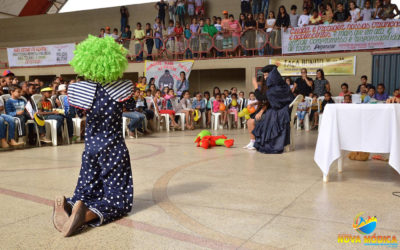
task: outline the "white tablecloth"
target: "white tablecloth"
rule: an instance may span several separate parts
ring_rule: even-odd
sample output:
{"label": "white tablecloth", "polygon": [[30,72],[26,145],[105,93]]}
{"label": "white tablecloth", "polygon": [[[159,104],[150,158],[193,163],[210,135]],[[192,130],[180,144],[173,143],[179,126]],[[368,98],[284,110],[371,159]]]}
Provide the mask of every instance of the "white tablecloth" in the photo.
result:
{"label": "white tablecloth", "polygon": [[390,153],[389,163],[400,175],[400,104],[328,104],[325,108],[320,125],[318,138],[314,158],[315,161],[322,171],[324,176],[328,176],[330,165],[341,156],[341,150],[365,152],[378,153]]}

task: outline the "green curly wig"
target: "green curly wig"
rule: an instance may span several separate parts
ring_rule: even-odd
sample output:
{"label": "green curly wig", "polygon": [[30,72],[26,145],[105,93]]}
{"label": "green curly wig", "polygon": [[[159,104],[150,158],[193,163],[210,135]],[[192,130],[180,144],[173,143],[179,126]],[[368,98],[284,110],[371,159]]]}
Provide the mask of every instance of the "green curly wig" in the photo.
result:
{"label": "green curly wig", "polygon": [[128,66],[128,62],[126,56],[128,52],[111,37],[100,38],[90,35],[87,39],[77,45],[74,54],[74,58],[69,63],[78,75],[82,75],[86,78],[103,84],[115,81],[122,77],[123,73]]}

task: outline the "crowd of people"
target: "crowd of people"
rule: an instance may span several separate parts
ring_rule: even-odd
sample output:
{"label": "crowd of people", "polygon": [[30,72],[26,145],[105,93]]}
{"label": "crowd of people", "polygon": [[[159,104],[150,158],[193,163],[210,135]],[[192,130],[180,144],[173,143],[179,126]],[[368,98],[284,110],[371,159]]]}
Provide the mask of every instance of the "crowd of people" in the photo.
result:
{"label": "crowd of people", "polygon": [[[310,78],[306,68],[301,69],[301,77],[297,78],[294,83],[290,77],[285,78],[286,83],[290,86],[292,92],[295,96],[300,94],[304,97],[297,110],[297,116],[302,125],[306,114],[309,113],[313,124],[312,129],[316,129],[318,126],[318,121],[319,115],[323,113],[325,105],[329,103],[336,103],[332,98],[330,82],[326,78],[323,69],[318,69],[316,75],[315,79]],[[341,88],[340,97],[343,97],[343,103],[352,103],[353,94],[357,94],[361,103],[376,103],[381,102],[396,103],[400,103],[400,90],[396,89],[391,93],[387,93],[385,89],[385,84],[381,83],[377,84],[377,88],[372,83],[368,83],[368,77],[364,75],[360,78],[360,83],[354,92],[350,91],[348,83],[342,83]],[[311,102],[306,100],[307,97],[312,98]],[[317,101],[319,97],[322,101],[321,102]]]}
{"label": "crowd of people", "polygon": [[[245,120],[238,116],[245,108],[255,113],[258,108],[258,101],[254,92],[246,94],[235,87],[221,91],[219,87],[214,87],[212,92],[208,91],[189,93],[189,84],[184,72],[181,72],[181,78],[175,86],[156,85],[154,78],[139,77],[134,87],[133,96],[125,102],[123,116],[129,119],[128,127],[130,139],[134,137],[136,133],[146,135],[158,130],[156,119],[161,119],[161,114],[166,114],[171,123],[171,128],[178,130],[182,128],[178,123],[183,122],[187,130],[192,130],[205,124],[207,128],[211,128],[211,117],[213,113],[220,113],[219,129],[228,128],[230,123],[235,129],[245,125]],[[45,84],[37,78],[30,82],[19,82],[11,71],[5,70],[1,79],[0,93],[2,97],[10,95],[4,103],[0,101],[0,136],[2,148],[21,147],[25,143],[15,140],[28,134],[27,144],[36,145],[35,132],[30,123],[26,132],[25,125],[28,120],[35,120],[34,112],[41,116],[44,120],[57,120],[58,137],[62,140],[61,133],[65,119],[70,141],[74,141],[80,137],[84,137],[84,132],[75,136],[72,119],[78,116],[82,118],[86,115],[68,104],[67,97],[62,104],[59,95],[66,95],[69,84],[84,80],[80,78],[65,82],[61,77],[56,77],[51,84]],[[301,94],[304,98],[297,107],[297,118],[302,124],[306,113],[309,113],[313,125],[312,128],[317,128],[319,115],[323,113],[325,105],[334,102],[332,97],[330,84],[322,69],[318,70],[315,79],[310,78],[307,74],[307,69],[301,69],[301,76],[294,81],[289,77],[283,78],[294,96]],[[352,103],[352,94],[358,93],[362,103],[374,103],[379,102],[400,103],[400,90],[396,89],[392,94],[386,93],[384,84],[378,84],[376,88],[368,82],[367,76],[362,76],[361,81],[354,93],[350,91],[347,82],[341,85],[342,92],[338,95],[343,97],[343,103]],[[52,142],[46,137],[45,126],[39,126],[40,140],[44,143]],[[33,95],[41,95],[40,101],[34,104]],[[260,75],[257,80],[260,87],[264,79]],[[178,121],[181,113],[185,114],[185,121]],[[27,104],[36,110],[30,113]],[[307,102],[306,97],[313,100]]]}
{"label": "crowd of people", "polygon": [[[275,48],[281,48],[281,30],[285,31],[289,28],[324,24],[392,19],[400,15],[398,7],[389,0],[378,0],[374,3],[370,0],[347,1],[349,0],[339,1],[305,0],[300,12],[297,5],[292,5],[289,10],[283,5],[279,7],[277,12],[269,10],[269,0],[241,0],[241,12],[236,20],[234,14],[222,10],[222,16],[207,17],[205,9],[204,0],[175,0],[165,1],[161,0],[154,5],[158,12],[153,24],[147,23],[143,26],[141,22],[136,23],[136,28],[132,31],[128,21],[129,13],[126,7],[121,7],[121,33],[118,33],[118,29],[114,28],[112,33],[110,27],[102,28],[99,37],[111,36],[129,49],[132,42],[135,48],[130,52],[131,59],[141,62],[144,58],[142,54],[146,53],[148,61],[159,57],[171,56],[175,59],[207,57],[248,56],[273,54]],[[170,20],[166,21],[167,12]]]}

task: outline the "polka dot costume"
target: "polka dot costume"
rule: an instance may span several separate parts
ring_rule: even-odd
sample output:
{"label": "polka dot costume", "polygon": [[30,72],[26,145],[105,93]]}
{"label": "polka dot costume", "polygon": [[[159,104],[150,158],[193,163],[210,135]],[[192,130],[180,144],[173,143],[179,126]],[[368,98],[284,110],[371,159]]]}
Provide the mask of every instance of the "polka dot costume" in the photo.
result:
{"label": "polka dot costume", "polygon": [[[80,97],[77,90],[81,85],[71,85],[68,95],[71,105],[83,107],[86,102],[87,114],[85,137],[85,149],[82,156],[82,164],[76,188],[72,197],[67,199],[71,206],[80,199],[93,212],[97,214],[100,219],[94,222],[92,226],[98,226],[104,223],[108,223],[125,215],[131,211],[133,204],[133,184],[129,153],[122,135],[122,103],[120,98],[129,91],[116,95],[112,90],[95,83],[88,83],[91,84],[85,94],[85,97]],[[129,82],[126,84],[133,84]]]}

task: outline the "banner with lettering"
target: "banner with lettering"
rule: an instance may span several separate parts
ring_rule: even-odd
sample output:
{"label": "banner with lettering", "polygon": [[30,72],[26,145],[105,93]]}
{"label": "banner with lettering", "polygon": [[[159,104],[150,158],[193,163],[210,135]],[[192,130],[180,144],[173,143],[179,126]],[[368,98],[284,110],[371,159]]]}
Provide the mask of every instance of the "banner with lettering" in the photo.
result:
{"label": "banner with lettering", "polygon": [[400,47],[400,20],[377,20],[375,21],[367,21],[352,23],[338,23],[326,25],[313,25],[288,29],[286,32],[282,30],[282,50],[283,54],[317,52],[355,50],[359,50],[383,48]]}
{"label": "banner with lettering", "polygon": [[306,59],[298,58],[276,58],[270,59],[270,64],[274,64],[278,66],[278,69],[282,76],[301,76],[301,68],[306,68],[309,75],[316,75],[316,71],[319,69],[323,69],[325,75],[355,75],[356,65],[356,56],[352,56],[348,57],[321,58],[310,58]]}
{"label": "banner with lettering", "polygon": [[10,67],[22,67],[39,66],[62,65],[67,65],[73,57],[73,52],[75,49],[75,43],[68,43],[70,44],[47,45],[41,46],[21,47],[11,48],[7,48],[8,60]]}
{"label": "banner with lettering", "polygon": [[179,61],[151,61],[145,60],[145,75],[149,83],[151,78],[155,78],[155,84],[157,88],[161,89],[165,86],[170,86],[168,87],[173,88],[176,86],[176,82],[181,79],[180,76],[180,72],[185,72],[186,79],[189,79],[190,73],[194,62],[193,60]]}

